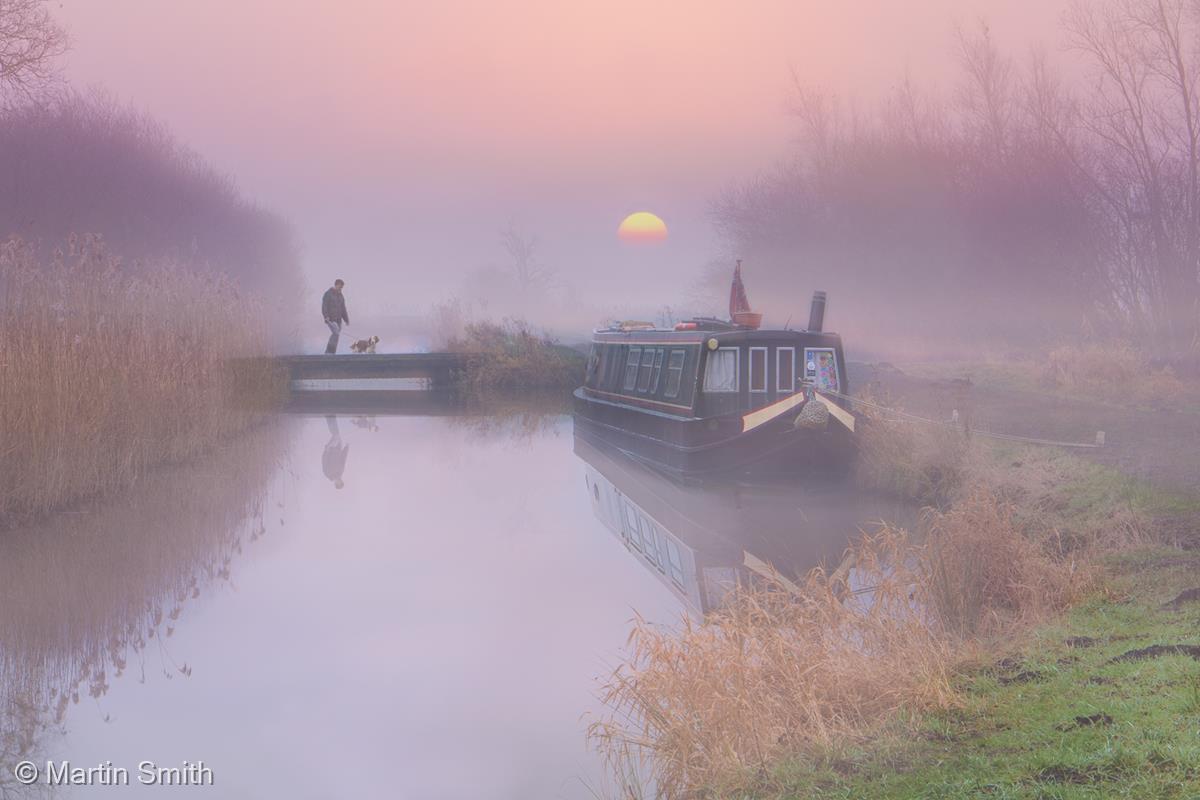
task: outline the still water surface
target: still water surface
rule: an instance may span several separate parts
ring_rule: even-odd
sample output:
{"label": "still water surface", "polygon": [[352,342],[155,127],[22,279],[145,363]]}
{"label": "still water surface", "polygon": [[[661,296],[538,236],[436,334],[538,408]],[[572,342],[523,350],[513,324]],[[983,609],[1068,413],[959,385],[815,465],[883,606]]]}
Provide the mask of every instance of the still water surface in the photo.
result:
{"label": "still water surface", "polygon": [[[165,767],[201,761],[213,771],[215,790],[189,790],[223,798],[584,798],[604,789],[603,768],[583,734],[596,707],[596,680],[618,662],[634,612],[667,625],[719,598],[710,579],[734,577],[746,551],[793,574],[838,553],[860,524],[904,512],[839,491],[802,491],[793,483],[699,489],[658,483],[634,463],[574,442],[570,416],[311,416],[283,417],[201,463],[167,470],[121,497],[0,537],[0,797],[17,792],[10,771],[19,759],[127,767],[135,785],[59,791],[65,797],[167,796],[182,790],[137,786],[137,763],[147,759]],[[637,549],[622,532],[622,512],[641,520]]]}

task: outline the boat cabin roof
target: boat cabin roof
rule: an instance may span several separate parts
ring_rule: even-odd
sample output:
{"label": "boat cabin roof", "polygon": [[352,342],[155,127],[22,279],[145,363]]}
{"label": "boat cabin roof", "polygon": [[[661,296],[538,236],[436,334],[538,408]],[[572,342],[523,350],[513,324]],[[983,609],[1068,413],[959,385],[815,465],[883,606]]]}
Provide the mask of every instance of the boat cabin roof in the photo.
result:
{"label": "boat cabin roof", "polygon": [[722,329],[689,329],[683,330],[659,328],[623,328],[601,329],[594,331],[593,337],[595,342],[620,344],[645,342],[660,343],[700,343],[717,336],[722,344],[751,343],[789,339],[797,336],[814,337],[827,341],[840,338],[837,334],[825,331],[811,332],[805,330],[757,329],[730,325]]}

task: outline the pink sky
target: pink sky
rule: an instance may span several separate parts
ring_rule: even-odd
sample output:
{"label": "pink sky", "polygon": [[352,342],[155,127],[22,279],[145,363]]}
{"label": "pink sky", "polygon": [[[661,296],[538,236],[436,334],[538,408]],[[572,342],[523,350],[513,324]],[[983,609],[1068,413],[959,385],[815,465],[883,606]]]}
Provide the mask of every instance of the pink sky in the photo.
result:
{"label": "pink sky", "polygon": [[[920,82],[947,80],[954,23],[987,18],[999,44],[1019,54],[1035,41],[1053,45],[1063,0],[879,0],[760,2],[367,2],[152,0],[64,0],[56,13],[70,28],[74,44],[66,64],[69,77],[79,86],[100,86],[160,118],[219,169],[235,174],[245,193],[293,220],[306,246],[308,275],[315,290],[342,274],[360,300],[416,312],[447,294],[473,268],[503,261],[497,236],[510,220],[541,238],[542,257],[585,293],[609,295],[611,276],[638,276],[653,306],[680,302],[681,288],[716,251],[706,207],[720,189],[770,166],[787,152],[792,127],[784,111],[792,67],[807,81],[867,102],[908,74]],[[617,241],[615,228],[626,213],[644,208],[664,217],[673,235],[652,251],[635,251]]]}

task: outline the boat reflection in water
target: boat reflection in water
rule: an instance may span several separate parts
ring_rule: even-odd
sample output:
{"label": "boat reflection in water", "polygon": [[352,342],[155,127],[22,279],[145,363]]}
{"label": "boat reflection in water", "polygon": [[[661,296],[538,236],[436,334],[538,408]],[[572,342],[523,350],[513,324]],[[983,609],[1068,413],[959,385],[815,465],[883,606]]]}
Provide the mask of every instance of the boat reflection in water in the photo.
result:
{"label": "boat reflection in water", "polygon": [[813,567],[837,568],[849,544],[865,530],[871,530],[882,520],[908,526],[915,520],[915,508],[896,499],[861,493],[848,481],[807,482],[680,484],[612,446],[576,433],[574,451],[585,463],[585,482],[594,514],[643,566],[686,604],[691,612],[703,615],[719,607],[732,589],[766,577],[798,581]]}

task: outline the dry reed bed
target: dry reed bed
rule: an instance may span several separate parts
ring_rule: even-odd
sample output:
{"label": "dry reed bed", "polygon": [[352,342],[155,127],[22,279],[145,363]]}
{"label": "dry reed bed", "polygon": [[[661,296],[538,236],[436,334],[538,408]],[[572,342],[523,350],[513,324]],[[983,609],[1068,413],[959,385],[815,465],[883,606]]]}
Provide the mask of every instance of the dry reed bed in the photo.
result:
{"label": "dry reed bed", "polygon": [[[1156,362],[1147,351],[1120,340],[1101,343],[1064,344],[1054,348],[1040,366],[1039,381],[1049,388],[1066,390],[1075,394],[1118,403],[1140,403],[1162,405],[1178,405],[1200,401],[1200,388],[1192,381],[1182,381],[1170,365]],[[1192,348],[1192,361],[1200,357],[1200,342]]]}
{"label": "dry reed bed", "polygon": [[164,266],[151,272],[125,270],[97,238],[72,238],[67,248],[41,260],[32,248],[15,239],[0,245],[0,520],[40,513],[70,502],[132,484],[152,465],[183,459],[206,449],[220,438],[245,428],[279,395],[279,377],[266,366],[232,365],[228,359],[259,355],[266,339],[263,308],[222,277]]}
{"label": "dry reed bed", "polygon": [[463,388],[474,391],[573,390],[582,381],[584,361],[582,354],[560,345],[547,335],[538,333],[522,320],[508,319],[499,323],[482,321],[465,324],[461,333],[451,337],[447,344],[448,350],[473,354],[460,381]]}
{"label": "dry reed bed", "polygon": [[682,631],[659,628],[638,620],[631,635],[629,659],[601,687],[608,714],[588,730],[617,775],[648,774],[662,797],[739,796],[769,782],[773,768],[790,759],[814,758],[869,739],[903,719],[915,724],[923,712],[959,704],[954,678],[995,645],[1027,625],[1065,609],[1095,586],[1097,576],[1086,548],[1068,548],[1052,526],[1042,526],[1004,499],[1017,490],[1008,485],[1000,495],[988,484],[977,453],[952,432],[920,440],[924,432],[902,423],[873,419],[873,432],[864,439],[865,480],[939,504],[926,510],[917,536],[885,524],[847,552],[853,570],[830,573],[814,569],[798,587],[768,581],[741,587],[723,607],[698,624],[685,619]]}

